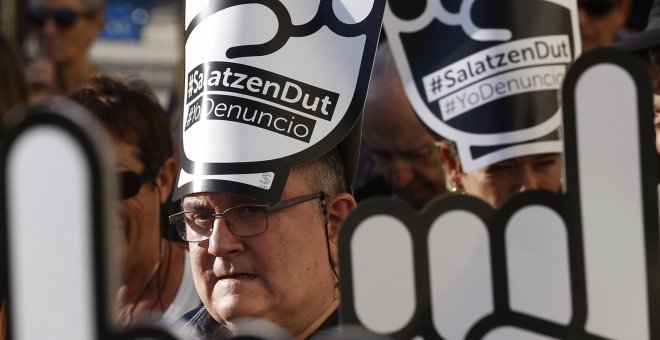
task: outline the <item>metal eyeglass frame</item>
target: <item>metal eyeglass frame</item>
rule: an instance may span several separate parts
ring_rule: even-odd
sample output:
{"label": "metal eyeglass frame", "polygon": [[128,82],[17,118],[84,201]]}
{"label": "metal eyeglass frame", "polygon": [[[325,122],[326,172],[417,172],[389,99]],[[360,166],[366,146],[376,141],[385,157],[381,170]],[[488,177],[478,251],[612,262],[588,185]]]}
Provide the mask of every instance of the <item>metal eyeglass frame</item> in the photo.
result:
{"label": "metal eyeglass frame", "polygon": [[[328,220],[325,202],[330,195],[321,190],[319,193],[295,197],[287,200],[281,201],[271,204],[242,204],[225,209],[223,212],[210,214],[212,223],[205,234],[201,235],[203,238],[199,240],[186,240],[187,226],[185,219],[185,214],[194,213],[209,213],[202,211],[185,211],[170,215],[168,219],[170,224],[175,226],[178,234],[184,241],[197,243],[207,241],[211,236],[213,232],[215,224],[215,219],[222,216],[228,230],[235,236],[242,237],[247,237],[256,236],[265,233],[268,229],[268,214],[280,210],[315,199],[319,199],[321,204],[324,220],[324,225],[327,225]],[[227,220],[226,215],[228,211],[247,207],[254,207],[264,209],[265,225],[261,231],[253,234],[238,234],[233,230],[231,221]],[[180,219],[184,219],[181,225]]]}

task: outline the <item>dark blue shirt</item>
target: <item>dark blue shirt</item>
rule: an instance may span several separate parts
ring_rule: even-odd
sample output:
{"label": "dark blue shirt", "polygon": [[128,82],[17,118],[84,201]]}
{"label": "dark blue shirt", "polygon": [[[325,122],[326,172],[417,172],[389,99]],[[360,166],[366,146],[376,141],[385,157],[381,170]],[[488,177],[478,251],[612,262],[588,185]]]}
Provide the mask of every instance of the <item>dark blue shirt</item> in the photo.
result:
{"label": "dark blue shirt", "polygon": [[[201,306],[185,314],[180,321],[185,324],[183,331],[184,335],[188,336],[192,340],[215,340],[231,338],[232,334],[226,327],[220,324],[211,317],[205,307]],[[338,329],[339,322],[338,317],[338,312],[336,309],[310,337],[316,335],[326,332]]]}

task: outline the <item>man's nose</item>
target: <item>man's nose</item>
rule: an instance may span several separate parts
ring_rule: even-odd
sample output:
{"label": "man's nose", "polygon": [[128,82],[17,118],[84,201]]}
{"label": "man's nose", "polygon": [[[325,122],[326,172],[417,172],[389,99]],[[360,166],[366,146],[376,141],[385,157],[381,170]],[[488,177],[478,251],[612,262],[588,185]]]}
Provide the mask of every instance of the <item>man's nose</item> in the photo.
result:
{"label": "man's nose", "polygon": [[414,177],[412,164],[404,159],[396,157],[390,160],[387,167],[388,176],[394,187],[402,188],[406,186]]}
{"label": "man's nose", "polygon": [[244,244],[241,241],[240,237],[236,236],[231,232],[224,216],[219,216],[214,219],[213,229],[209,238],[209,245],[208,250],[209,254],[219,257],[226,257],[239,254],[245,250]]}
{"label": "man's nose", "polygon": [[521,192],[530,190],[534,190],[541,189],[540,184],[538,176],[534,170],[530,167],[524,167],[519,171],[518,178],[518,191]]}
{"label": "man's nose", "polygon": [[53,18],[47,17],[44,22],[42,27],[39,28],[43,34],[47,35],[51,35],[56,34],[59,30],[58,26]]}

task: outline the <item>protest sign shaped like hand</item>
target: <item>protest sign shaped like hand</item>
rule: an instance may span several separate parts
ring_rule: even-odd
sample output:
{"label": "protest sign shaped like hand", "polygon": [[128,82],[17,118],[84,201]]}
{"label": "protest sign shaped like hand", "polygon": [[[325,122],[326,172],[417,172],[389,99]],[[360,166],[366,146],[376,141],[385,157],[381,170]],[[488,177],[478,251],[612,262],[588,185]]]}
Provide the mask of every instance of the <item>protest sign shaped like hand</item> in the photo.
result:
{"label": "protest sign shaped like hand", "polygon": [[119,235],[116,220],[116,181],[106,141],[101,127],[76,104],[60,100],[34,109],[17,125],[11,127],[1,153],[0,200],[0,285],[1,295],[7,297],[8,340],[49,339],[87,340],[92,339],[151,339],[172,340],[176,338],[162,330],[141,328],[121,333],[112,327],[112,304],[118,285],[117,257],[113,252],[118,247],[115,243]]}
{"label": "protest sign shaped like hand", "polygon": [[347,177],[350,181],[356,172],[362,111],[381,26],[385,0],[355,1],[344,0],[288,1],[241,1],[187,1],[185,19],[185,90],[183,124],[179,127],[181,164],[174,195],[175,199],[197,192],[233,192],[272,202],[279,200],[291,168],[314,160],[338,145],[345,160]]}
{"label": "protest sign shaped like hand", "polygon": [[580,40],[577,3],[569,0],[509,0],[496,2],[485,0],[466,0],[450,2],[438,0],[417,1],[413,4],[404,0],[391,0],[385,10],[384,27],[405,89],[411,104],[420,119],[434,132],[456,143],[463,170],[469,172],[509,158],[533,154],[561,152],[562,144],[558,134],[561,123],[561,111],[557,98],[568,66],[580,53]]}
{"label": "protest sign shaped like hand", "polygon": [[466,196],[454,196],[436,200],[419,213],[398,202],[377,199],[363,204],[347,219],[340,236],[340,257],[343,321],[348,324],[360,324],[373,331],[400,339],[411,339],[417,336],[431,339],[660,339],[658,305],[658,202],[650,83],[644,69],[634,58],[620,51],[606,49],[591,52],[580,58],[569,70],[563,89],[563,103],[565,135],[565,193],[561,196],[546,192],[522,193],[495,210],[480,200]]}

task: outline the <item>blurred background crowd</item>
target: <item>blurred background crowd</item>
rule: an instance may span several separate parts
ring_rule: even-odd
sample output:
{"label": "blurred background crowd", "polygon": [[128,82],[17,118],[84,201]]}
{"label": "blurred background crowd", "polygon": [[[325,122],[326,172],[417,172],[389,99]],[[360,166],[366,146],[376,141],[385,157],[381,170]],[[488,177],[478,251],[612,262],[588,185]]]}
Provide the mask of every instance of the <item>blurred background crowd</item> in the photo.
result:
{"label": "blurred background crowd", "polygon": [[[111,0],[103,2],[82,0],[64,1],[43,1],[43,5],[53,9],[75,9],[71,12],[34,13],[33,9],[39,7],[41,1],[2,0],[0,4],[0,32],[18,52],[28,71],[34,71],[34,63],[48,56],[54,59],[76,58],[89,61],[88,65],[108,73],[119,73],[143,79],[150,85],[162,105],[166,108],[174,104],[172,93],[177,84],[176,73],[183,55],[182,32],[183,2],[170,0]],[[100,10],[100,19],[95,23],[89,22],[88,17],[78,15],[91,10]],[[40,49],[39,38],[61,48],[68,45],[69,51],[49,51],[45,41]],[[37,70],[44,72],[43,62]],[[54,15],[47,18],[48,14]]]}

